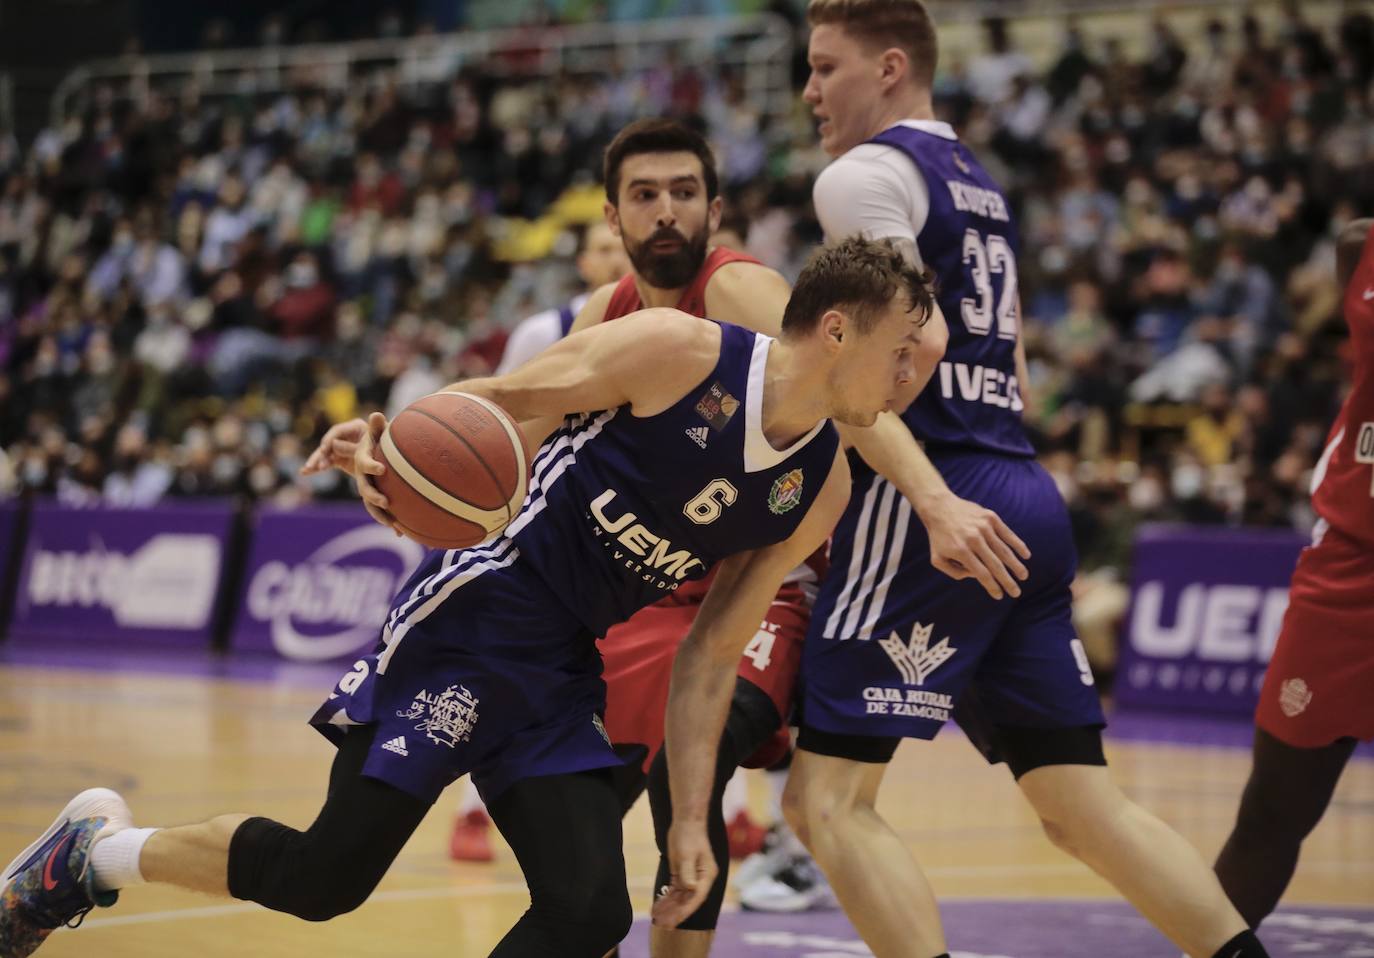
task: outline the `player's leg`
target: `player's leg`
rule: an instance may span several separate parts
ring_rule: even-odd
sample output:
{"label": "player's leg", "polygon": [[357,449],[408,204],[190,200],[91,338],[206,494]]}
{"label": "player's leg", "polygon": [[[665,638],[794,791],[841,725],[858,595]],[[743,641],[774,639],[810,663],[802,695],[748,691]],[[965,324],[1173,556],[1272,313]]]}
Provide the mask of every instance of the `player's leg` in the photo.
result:
{"label": "player's leg", "polygon": [[1241,799],[1236,824],[1222,849],[1214,868],[1225,892],[1252,929],[1273,911],[1294,874],[1302,842],[1322,818],[1356,743],[1352,737],[1321,748],[1299,748],[1284,743],[1262,729],[1256,729],[1252,769]]}
{"label": "player's leg", "polygon": [[531,906],[491,954],[495,958],[531,958],[556,955],[572,958],[600,958],[623,939],[633,919],[626,884],[619,805],[609,768],[597,770],[520,779],[487,804],[493,820],[515,854],[530,888]]}
{"label": "player's leg", "polygon": [[[1230,902],[1197,850],[1164,822],[1127,798],[1111,780],[1103,764],[1065,764],[1065,757],[1051,757],[1050,750],[1071,752],[1088,747],[1085,738],[1098,736],[1097,729],[999,729],[1020,740],[1005,749],[1021,789],[1033,806],[1050,840],[1110,882],[1139,911],[1192,958],[1258,958],[1266,953]],[[1051,764],[1034,765],[1041,759]]]}
{"label": "player's leg", "polygon": [[345,735],[332,768],[327,799],[315,822],[303,832],[264,818],[221,817],[203,825],[165,829],[150,837],[139,864],[148,881],[165,882],[253,901],[309,920],[324,920],[357,908],[370,895],[430,807],[430,803],[386,783],[361,774],[374,737],[373,729],[358,728]]}
{"label": "player's leg", "polygon": [[1038,815],[1049,839],[1114,885],[1130,903],[1193,958],[1212,958],[1225,944],[1224,958],[1252,958],[1264,953],[1195,848],[1162,821],[1127,798],[1109,778],[1101,741],[1102,715],[1088,666],[1071,627],[1067,579],[1062,587],[1026,597],[980,666],[978,679],[961,700],[956,714],[971,739],[991,761],[1005,761]]}
{"label": "player's leg", "polygon": [[1313,546],[1302,551],[1290,587],[1290,600],[1257,707],[1252,771],[1242,797],[1236,825],[1215,866],[1223,886],[1248,923],[1255,926],[1274,909],[1295,870],[1301,844],[1322,817],[1357,739],[1374,737],[1374,702],[1368,692],[1374,685],[1374,646],[1369,642],[1374,603],[1368,584],[1374,580],[1374,550],[1329,528],[1319,529]]}
{"label": "player's leg", "polygon": [[[651,932],[651,954],[656,958],[691,958],[708,955],[727,886],[730,860],[728,833],[722,802],[726,787],[740,764],[770,740],[782,721],[776,707],[767,693],[747,680],[738,679],[718,751],[707,827],[717,867],[716,878],[703,904],[677,928],[654,927]],[[648,789],[660,859],[655,888],[661,888],[670,883],[669,865],[665,852],[668,833],[672,820],[671,794],[666,753],[661,749],[650,768]]]}
{"label": "player's leg", "polygon": [[128,809],[116,793],[98,789],[70,805],[48,836],[5,871],[5,893],[0,904],[0,953],[15,958],[34,952],[52,929],[74,919],[96,904],[112,905],[119,889],[147,881],[249,900],[309,920],[325,920],[353,909],[367,899],[426,812],[430,804],[396,788],[359,774],[371,743],[371,730],[359,729],[344,737],[331,773],[328,797],[314,824],[305,833],[266,819],[238,815],[222,816],[201,824],[156,830],[132,828]]}
{"label": "player's leg", "polygon": [[844,911],[876,958],[931,958],[947,951],[934,893],[908,847],[877,812],[875,805],[879,786],[900,739],[825,733],[803,726],[782,803],[786,819],[824,871]]}

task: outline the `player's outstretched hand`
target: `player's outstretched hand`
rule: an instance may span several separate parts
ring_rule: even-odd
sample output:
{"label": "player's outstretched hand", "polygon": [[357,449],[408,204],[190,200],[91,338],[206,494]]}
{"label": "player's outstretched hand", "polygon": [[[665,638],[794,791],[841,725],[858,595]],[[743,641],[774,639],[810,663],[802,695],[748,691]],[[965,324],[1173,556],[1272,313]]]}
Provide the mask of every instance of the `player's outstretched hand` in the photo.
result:
{"label": "player's outstretched hand", "polygon": [[685,825],[675,821],[670,827],[667,843],[671,878],[671,883],[658,890],[651,912],[652,924],[673,929],[696,911],[705,899],[716,877],[717,868],[704,823]]}
{"label": "player's outstretched hand", "polygon": [[1005,593],[1017,598],[1021,593],[1018,582],[1028,578],[1028,571],[1022,560],[1030,559],[1031,551],[994,511],[951,494],[937,508],[924,510],[921,517],[929,535],[932,565],[938,570],[955,579],[975,578],[993,599],[1001,599]]}
{"label": "player's outstretched hand", "polygon": [[393,529],[399,537],[402,533],[396,526],[396,521],[389,511],[389,502],[373,482],[374,477],[382,475],[386,471],[383,463],[374,457],[375,446],[388,425],[384,414],[375,411],[368,418],[366,428],[356,442],[351,472],[355,479],[357,488],[367,511],[374,520]]}
{"label": "player's outstretched hand", "polygon": [[353,475],[354,457],[358,442],[367,434],[367,422],[360,417],[331,426],[299,471],[302,476],[308,476],[323,472],[331,468],[336,468],[348,474]]}

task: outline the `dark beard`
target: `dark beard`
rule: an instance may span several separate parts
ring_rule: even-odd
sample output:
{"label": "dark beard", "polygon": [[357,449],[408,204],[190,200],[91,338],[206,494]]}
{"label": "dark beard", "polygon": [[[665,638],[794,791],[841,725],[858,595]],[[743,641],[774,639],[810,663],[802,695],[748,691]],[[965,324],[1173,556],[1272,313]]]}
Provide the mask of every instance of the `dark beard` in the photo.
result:
{"label": "dark beard", "polygon": [[[659,289],[673,290],[688,286],[705,263],[708,235],[706,231],[689,238],[668,227],[657,231],[640,243],[626,242],[626,251],[635,270],[649,285]],[[653,252],[650,246],[653,242],[667,239],[686,240],[675,253],[665,255]]]}

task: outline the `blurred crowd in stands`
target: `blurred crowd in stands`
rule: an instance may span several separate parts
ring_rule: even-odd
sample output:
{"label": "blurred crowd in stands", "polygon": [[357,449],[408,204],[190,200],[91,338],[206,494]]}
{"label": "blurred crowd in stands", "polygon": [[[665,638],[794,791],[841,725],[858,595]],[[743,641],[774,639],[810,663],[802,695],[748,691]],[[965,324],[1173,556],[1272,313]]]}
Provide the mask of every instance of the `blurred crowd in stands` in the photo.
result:
{"label": "blurred crowd in stands", "polygon": [[[351,494],[335,475],[299,481],[295,470],[328,424],[376,407],[388,411],[449,381],[491,370],[509,329],[526,314],[561,304],[579,290],[574,258],[584,225],[600,218],[599,151],[624,121],[655,113],[689,118],[708,134],[719,155],[728,221],[754,255],[792,277],[820,237],[809,203],[810,180],[825,163],[803,104],[785,125],[759,117],[735,72],[669,58],[642,69],[613,68],[599,76],[522,76],[518,64],[469,64],[454,75],[414,77],[384,66],[360,74],[342,93],[318,88],[304,71],[281,91],[212,100],[190,83],[174,90],[97,85],[88,108],[23,144],[0,132],[0,495],[50,494],[68,502],[149,503],[168,496],[231,496],[288,503]],[[1006,23],[989,21],[983,53],[941,65],[937,106],[1007,188],[1021,221],[1019,276],[1032,378],[1027,418],[1046,461],[1073,507],[1086,569],[1121,567],[1138,522],[1161,519],[1303,528],[1310,521],[1305,488],[1341,394],[1346,357],[1334,268],[1333,238],[1346,220],[1374,211],[1374,18],[1353,12],[1334,31],[1310,27],[1296,3],[1278,29],[1230,14],[1186,41],[1158,20],[1147,57],[1132,60],[1117,42],[1090,42],[1070,23],[1051,69],[1034,71]]]}

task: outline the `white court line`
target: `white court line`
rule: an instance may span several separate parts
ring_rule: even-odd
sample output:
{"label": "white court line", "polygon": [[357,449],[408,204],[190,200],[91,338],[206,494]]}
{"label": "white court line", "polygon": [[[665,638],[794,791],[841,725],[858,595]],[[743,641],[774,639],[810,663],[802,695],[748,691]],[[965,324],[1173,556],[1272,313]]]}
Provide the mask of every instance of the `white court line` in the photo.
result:
{"label": "white court line", "polygon": [[[237,902],[229,904],[178,909],[104,918],[92,918],[82,923],[82,928],[109,927],[194,919],[213,918],[256,912],[271,911],[254,902]],[[377,892],[368,898],[368,902],[393,902],[455,897],[477,897],[517,893],[527,894],[527,886],[522,880],[478,885],[392,890]]]}
{"label": "white court line", "polygon": [[[103,918],[91,918],[82,924],[82,928],[112,927],[231,916],[269,910],[252,901],[178,909]],[[449,898],[475,898],[492,895],[527,894],[527,885],[522,881],[507,881],[476,885],[391,890],[374,893],[366,902],[402,902]],[[957,877],[991,875],[1007,877],[1087,872],[1087,867],[1075,861],[1059,864],[993,865],[975,866],[947,866],[924,869],[925,874],[934,877]],[[1304,862],[1304,869],[1326,871],[1349,870],[1374,873],[1374,863]],[[941,901],[1001,900],[1019,897],[1015,895],[992,896],[944,896]],[[1296,902],[1287,907],[1348,907],[1337,903]],[[652,880],[639,880],[628,883],[631,891],[642,891],[651,887]],[[1091,899],[1051,896],[1046,901],[1118,900],[1113,898]],[[728,902],[724,910],[733,910]]]}

